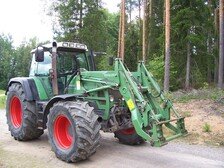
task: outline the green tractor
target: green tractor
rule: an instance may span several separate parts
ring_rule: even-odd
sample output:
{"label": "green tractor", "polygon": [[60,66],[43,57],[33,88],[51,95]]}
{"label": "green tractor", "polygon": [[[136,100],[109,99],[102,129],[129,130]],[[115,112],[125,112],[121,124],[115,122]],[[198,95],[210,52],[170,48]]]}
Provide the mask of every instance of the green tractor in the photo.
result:
{"label": "green tractor", "polygon": [[[96,71],[94,60],[94,53],[89,51],[85,45],[77,43],[67,42],[58,43],[54,42],[52,44],[39,46],[32,51],[32,60],[29,77],[20,77],[11,79],[8,84],[7,91],[7,98],[6,113],[9,130],[14,139],[21,141],[25,141],[35,139],[41,136],[47,127],[49,141],[57,157],[66,162],[76,162],[86,159],[96,152],[100,139],[100,130],[113,133],[118,140],[122,143],[130,145],[140,144],[146,141],[150,142],[152,146],[162,146],[172,139],[188,134],[185,128],[184,119],[173,108],[171,101],[165,98],[163,93],[151,74],[146,68],[143,62],[138,62],[138,67],[136,72],[130,72],[119,58],[114,59],[114,71]],[[164,134],[164,127],[172,131],[167,138]]]}

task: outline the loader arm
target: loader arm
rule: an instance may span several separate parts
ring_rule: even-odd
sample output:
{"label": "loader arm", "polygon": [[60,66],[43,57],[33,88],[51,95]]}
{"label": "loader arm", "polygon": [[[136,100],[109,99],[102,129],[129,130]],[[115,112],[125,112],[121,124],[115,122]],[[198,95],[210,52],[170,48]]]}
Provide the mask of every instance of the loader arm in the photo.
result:
{"label": "loader arm", "polygon": [[[120,83],[119,88],[120,92],[123,96],[129,109],[131,112],[131,116],[132,122],[137,133],[139,135],[146,140],[150,141],[155,146],[162,146],[168,141],[183,135],[187,134],[184,123],[184,118],[179,115],[175,110],[170,100],[166,99],[163,93],[158,84],[154,79],[150,72],[146,68],[143,62],[139,62],[138,66],[138,70],[135,77],[127,68],[125,68],[121,60],[117,59],[115,63],[115,70],[118,74]],[[174,135],[165,138],[163,134],[163,125],[174,132]],[[156,98],[152,93],[153,88],[158,94]],[[158,102],[157,98],[159,97],[161,102],[163,102],[163,108]],[[171,121],[171,110],[175,116]],[[172,124],[173,121],[176,121],[176,124]]]}
{"label": "loader arm", "polygon": [[[183,135],[187,133],[185,129],[184,122],[184,118],[179,115],[174,109],[172,104],[170,100],[166,99],[161,90],[159,86],[151,74],[146,68],[143,62],[139,62],[137,72],[131,72],[126,68],[121,60],[117,58],[115,61],[115,67],[114,71],[87,71],[82,69],[78,75],[74,77],[74,79],[71,83],[70,88],[67,93],[74,94],[84,95],[79,97],[87,101],[92,102],[98,107],[97,109],[102,111],[102,119],[105,121],[109,121],[112,114],[111,109],[117,104],[110,100],[109,90],[117,90],[122,97],[123,104],[128,108],[131,113],[131,121],[138,135],[144,139],[151,142],[155,146],[160,146],[164,145],[168,141]],[[164,138],[163,128],[164,126],[173,131],[174,135]],[[175,117],[171,117],[171,112],[172,112]],[[176,125],[172,123],[176,121]],[[156,96],[153,94],[157,94]]]}

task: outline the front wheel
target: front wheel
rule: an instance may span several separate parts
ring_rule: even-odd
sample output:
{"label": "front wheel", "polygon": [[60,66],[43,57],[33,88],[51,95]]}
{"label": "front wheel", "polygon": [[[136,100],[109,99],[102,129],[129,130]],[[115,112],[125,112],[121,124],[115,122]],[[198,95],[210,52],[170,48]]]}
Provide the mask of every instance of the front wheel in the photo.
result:
{"label": "front wheel", "polygon": [[93,108],[89,106],[87,102],[60,101],[54,104],[52,108],[50,109],[50,113],[48,117],[48,124],[47,122],[48,129],[48,133],[49,141],[51,145],[53,150],[58,158],[64,161],[69,162],[75,162],[87,159],[89,157],[96,152],[97,147],[99,146],[100,134],[99,132],[101,127],[97,120],[98,116],[94,113]]}
{"label": "front wheel", "polygon": [[36,109],[35,102],[31,101],[27,101],[25,98],[25,94],[21,84],[17,83],[13,83],[9,88],[8,93],[7,91],[6,111],[7,123],[12,136],[17,140],[22,141],[24,141],[38,138],[39,137],[43,134],[43,130],[38,129],[37,120],[37,114]]}
{"label": "front wheel", "polygon": [[136,132],[134,128],[127,128],[129,129],[125,129],[117,131],[114,133],[116,138],[118,138],[119,141],[124,144],[131,145],[138,145],[143,143],[144,142],[143,138],[140,137]]}

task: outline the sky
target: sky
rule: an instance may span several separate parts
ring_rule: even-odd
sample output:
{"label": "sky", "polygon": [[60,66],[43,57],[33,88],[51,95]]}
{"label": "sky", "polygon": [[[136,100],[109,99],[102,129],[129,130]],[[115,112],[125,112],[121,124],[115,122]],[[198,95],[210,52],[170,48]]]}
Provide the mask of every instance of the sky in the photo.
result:
{"label": "sky", "polygon": [[[43,8],[43,1],[45,0],[0,0],[0,34],[5,33],[3,34],[11,35],[13,39],[13,42],[14,46],[19,46],[23,41],[28,40],[33,37],[37,37],[39,41],[49,41],[53,40],[53,35],[50,17],[46,15]],[[104,4],[105,7],[109,9],[110,12],[116,12],[119,10],[117,6],[117,4],[121,1],[119,0],[102,0]]]}

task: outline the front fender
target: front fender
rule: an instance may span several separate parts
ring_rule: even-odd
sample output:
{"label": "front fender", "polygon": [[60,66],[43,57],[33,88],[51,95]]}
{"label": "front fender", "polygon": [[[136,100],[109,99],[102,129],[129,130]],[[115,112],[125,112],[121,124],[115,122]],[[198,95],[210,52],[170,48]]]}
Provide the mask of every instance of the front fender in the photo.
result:
{"label": "front fender", "polygon": [[8,85],[5,93],[6,95],[8,91],[10,86],[14,83],[18,83],[21,84],[22,87],[25,95],[25,99],[28,101],[40,100],[39,99],[39,97],[36,85],[33,79],[32,78],[24,77],[19,77],[15,78],[12,78],[8,83]]}
{"label": "front fender", "polygon": [[60,95],[56,96],[49,100],[47,104],[44,108],[43,114],[44,113],[43,117],[43,121],[44,129],[46,129],[47,117],[50,111],[50,109],[53,105],[55,103],[59,101],[75,101],[77,98],[78,97],[82,95],[69,94],[65,94],[67,95]]}

